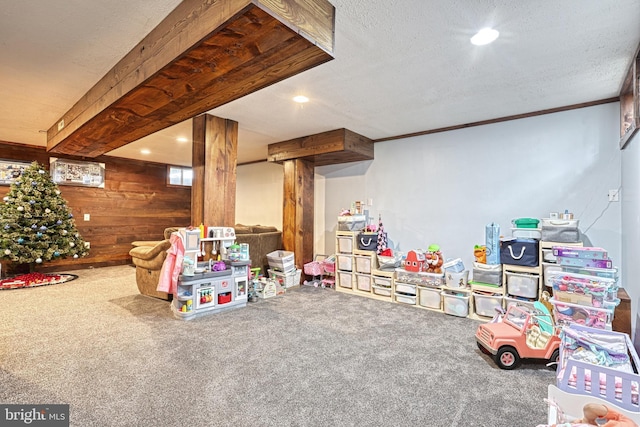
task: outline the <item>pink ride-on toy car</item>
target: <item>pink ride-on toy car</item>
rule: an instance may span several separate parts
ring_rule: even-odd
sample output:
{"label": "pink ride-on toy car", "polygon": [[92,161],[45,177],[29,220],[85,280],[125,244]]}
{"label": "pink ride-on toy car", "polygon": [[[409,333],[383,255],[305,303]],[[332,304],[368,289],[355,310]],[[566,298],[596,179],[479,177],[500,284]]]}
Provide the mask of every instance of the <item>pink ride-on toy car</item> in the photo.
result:
{"label": "pink ride-on toy car", "polygon": [[515,369],[520,363],[521,359],[543,359],[552,362],[558,362],[560,340],[557,329],[554,325],[552,316],[543,304],[536,304],[535,308],[514,305],[509,307],[500,320],[478,326],[476,333],[476,340],[479,349],[486,354],[492,355],[495,362],[501,369]]}

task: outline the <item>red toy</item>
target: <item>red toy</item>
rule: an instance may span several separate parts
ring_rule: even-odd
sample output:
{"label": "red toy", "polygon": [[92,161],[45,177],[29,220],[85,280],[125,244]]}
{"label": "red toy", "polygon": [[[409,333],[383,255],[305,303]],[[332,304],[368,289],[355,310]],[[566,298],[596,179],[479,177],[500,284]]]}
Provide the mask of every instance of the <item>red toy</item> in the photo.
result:
{"label": "red toy", "polygon": [[412,272],[420,272],[424,271],[425,265],[425,254],[423,253],[412,250],[407,253],[407,257],[404,261],[404,270]]}

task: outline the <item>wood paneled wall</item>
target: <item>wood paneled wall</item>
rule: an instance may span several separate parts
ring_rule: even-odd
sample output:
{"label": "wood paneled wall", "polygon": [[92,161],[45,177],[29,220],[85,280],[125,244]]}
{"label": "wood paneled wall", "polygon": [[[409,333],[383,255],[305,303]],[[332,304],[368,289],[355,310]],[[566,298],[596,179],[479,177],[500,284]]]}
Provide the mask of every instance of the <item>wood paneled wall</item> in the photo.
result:
{"label": "wood paneled wall", "polygon": [[[103,156],[87,160],[105,163],[105,188],[91,188],[75,186],[59,186],[62,194],[75,217],[76,225],[84,240],[90,242],[91,248],[88,256],[80,259],[68,259],[47,263],[35,269],[41,271],[59,271],[131,263],[131,257],[127,254],[131,248],[131,242],[137,240],[161,240],[165,227],[190,225],[190,209],[191,187],[167,186],[167,166],[163,164],[151,163],[108,156]],[[51,155],[43,148],[0,141],[0,159],[37,161],[49,168],[49,157],[55,157],[76,160],[84,160],[77,157]],[[0,198],[4,197],[9,191],[10,186],[0,185]],[[90,214],[90,221],[84,221],[84,213]],[[3,269],[11,270],[3,260]]]}

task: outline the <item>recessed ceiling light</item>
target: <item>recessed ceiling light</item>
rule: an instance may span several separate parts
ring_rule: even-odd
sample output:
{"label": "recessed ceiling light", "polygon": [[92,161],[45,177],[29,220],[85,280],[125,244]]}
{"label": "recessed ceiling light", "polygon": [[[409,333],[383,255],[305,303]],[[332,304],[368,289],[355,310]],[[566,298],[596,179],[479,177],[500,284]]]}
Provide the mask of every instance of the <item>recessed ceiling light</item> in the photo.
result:
{"label": "recessed ceiling light", "polygon": [[140,153],[146,155],[151,154],[151,151],[148,149],[142,149],[141,148]]}
{"label": "recessed ceiling light", "polygon": [[293,98],[294,101],[298,103],[305,103],[309,101],[309,98],[305,96],[301,95],[298,95]]}
{"label": "recessed ceiling light", "polygon": [[177,141],[182,143],[187,142],[188,142],[188,138],[184,137],[177,137],[176,139]]}
{"label": "recessed ceiling light", "polygon": [[477,33],[470,39],[472,44],[480,46],[481,45],[485,45],[490,43],[494,41],[498,38],[499,34],[497,30],[488,27],[482,29]]}

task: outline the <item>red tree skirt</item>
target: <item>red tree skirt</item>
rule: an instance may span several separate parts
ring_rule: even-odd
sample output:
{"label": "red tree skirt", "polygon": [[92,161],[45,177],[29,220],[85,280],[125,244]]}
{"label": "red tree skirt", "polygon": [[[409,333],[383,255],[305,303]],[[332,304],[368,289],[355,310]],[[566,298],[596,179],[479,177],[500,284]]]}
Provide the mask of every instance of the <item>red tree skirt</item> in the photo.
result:
{"label": "red tree skirt", "polygon": [[78,276],[71,274],[45,274],[37,272],[22,275],[11,278],[0,280],[0,290],[26,288],[58,284],[67,282],[76,279]]}

